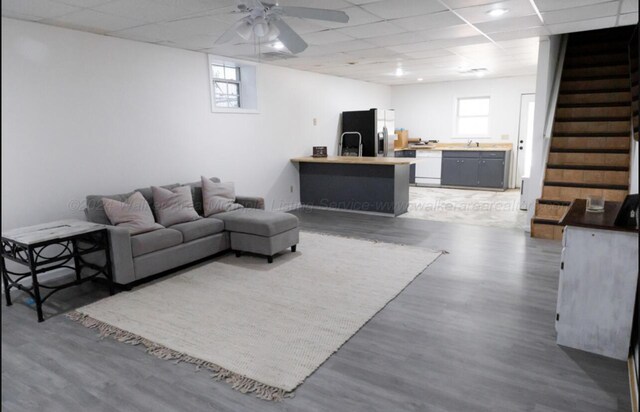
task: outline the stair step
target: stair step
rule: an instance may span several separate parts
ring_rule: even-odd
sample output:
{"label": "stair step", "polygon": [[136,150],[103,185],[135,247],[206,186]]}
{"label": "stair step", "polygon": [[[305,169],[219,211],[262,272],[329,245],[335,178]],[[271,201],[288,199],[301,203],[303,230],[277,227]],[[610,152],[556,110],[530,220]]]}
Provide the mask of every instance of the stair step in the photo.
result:
{"label": "stair step", "polygon": [[571,165],[609,166],[616,166],[629,167],[629,154],[607,153],[556,153],[552,152],[549,153],[548,164]]}
{"label": "stair step", "polygon": [[598,93],[591,91],[587,93],[574,93],[558,94],[558,104],[562,107],[568,107],[566,105],[573,107],[580,107],[580,105],[596,103],[598,107],[605,106],[602,104],[611,103],[620,103],[615,106],[622,105],[629,105],[631,101],[631,93],[628,89],[623,92],[610,92]]}
{"label": "stair step", "polygon": [[563,82],[586,81],[612,80],[622,79],[629,80],[630,76],[628,73],[614,73],[610,74],[604,73],[598,73],[596,74],[588,74],[568,76],[562,76],[561,81]]}
{"label": "stair step", "polygon": [[582,44],[574,44],[568,45],[566,55],[571,56],[594,54],[600,54],[603,52],[608,52],[623,53],[627,51],[628,45],[627,41],[618,41],[616,42],[598,42]]}
{"label": "stair step", "polygon": [[576,199],[584,199],[590,196],[599,196],[608,201],[622,202],[628,194],[628,190],[582,187],[554,186],[550,186],[545,184],[542,193],[542,198],[546,199],[568,201],[572,201]]}
{"label": "stair step", "polygon": [[628,123],[630,116],[619,116],[587,117],[567,116],[559,117],[556,110],[556,116],[554,120],[556,122],[577,122],[575,123],[582,122],[620,122],[624,121]]}
{"label": "stair step", "polygon": [[603,88],[584,90],[565,90],[561,89],[559,92],[560,95],[573,95],[571,94],[580,95],[586,94],[615,93],[621,93],[630,91],[630,86],[625,87],[619,87]]}
{"label": "stair step", "polygon": [[572,184],[599,185],[608,185],[623,186],[626,188],[629,182],[629,171],[593,170],[569,169],[561,169],[547,168],[545,175],[545,181]]}
{"label": "stair step", "polygon": [[595,121],[591,120],[583,121],[566,121],[554,122],[553,131],[554,134],[559,133],[571,133],[578,134],[582,132],[591,134],[596,133],[620,133],[628,135],[630,128],[630,118],[626,118],[622,120],[610,121]]}
{"label": "stair step", "polygon": [[599,165],[573,164],[569,165],[565,164],[559,164],[547,163],[547,169],[554,169],[577,170],[586,170],[609,171],[629,171],[629,166],[621,166]]}
{"label": "stair step", "polygon": [[563,76],[570,78],[580,77],[585,76],[599,76],[622,75],[629,76],[629,67],[627,63],[624,64],[595,67],[569,68],[565,67],[563,71]]}
{"label": "stair step", "polygon": [[561,103],[557,105],[557,109],[572,109],[591,108],[595,108],[599,109],[604,108],[618,108],[623,107],[628,108],[631,104],[627,101],[618,101],[614,102],[600,102],[586,103],[582,102],[570,103]]}
{"label": "stair step", "polygon": [[552,220],[559,221],[566,213],[569,208],[570,202],[562,202],[562,204],[554,203],[544,203],[537,200],[535,208],[535,219]]}
{"label": "stair step", "polygon": [[545,186],[556,187],[562,187],[583,188],[596,189],[619,190],[628,191],[628,185],[617,185],[605,183],[606,184],[590,183],[566,182],[546,181],[544,183]]}
{"label": "stair step", "polygon": [[628,65],[629,63],[628,55],[625,53],[607,53],[605,54],[596,54],[580,56],[567,56],[565,59],[564,68],[596,67],[599,67],[615,65]]}
{"label": "stair step", "polygon": [[584,92],[594,90],[624,90],[630,88],[629,78],[627,75],[626,77],[598,79],[586,79],[570,80],[564,79],[561,81],[560,90],[561,93],[572,92]]}
{"label": "stair step", "polygon": [[629,150],[630,144],[630,139],[628,136],[624,137],[586,137],[582,136],[578,137],[573,137],[555,136],[551,141],[551,150],[558,149],[583,149],[622,150]]}
{"label": "stair step", "polygon": [[595,133],[587,132],[581,132],[577,131],[571,132],[559,132],[553,131],[553,137],[572,137],[579,138],[608,137],[628,137],[630,134],[630,129],[629,131],[619,132],[593,132]]}
{"label": "stair step", "polygon": [[555,121],[564,121],[564,119],[573,119],[573,121],[588,121],[587,119],[598,121],[602,121],[606,119],[628,120],[630,116],[631,108],[629,104],[622,106],[618,106],[608,107],[604,106],[570,107],[557,107],[555,115]]}
{"label": "stair step", "polygon": [[586,148],[552,148],[550,152],[553,153],[591,153],[614,154],[627,154],[631,151],[628,149],[608,149],[592,148],[594,149]]}
{"label": "stair step", "polygon": [[553,240],[562,240],[563,232],[563,226],[556,222],[550,220],[533,218],[531,224],[531,237],[536,238],[548,239]]}

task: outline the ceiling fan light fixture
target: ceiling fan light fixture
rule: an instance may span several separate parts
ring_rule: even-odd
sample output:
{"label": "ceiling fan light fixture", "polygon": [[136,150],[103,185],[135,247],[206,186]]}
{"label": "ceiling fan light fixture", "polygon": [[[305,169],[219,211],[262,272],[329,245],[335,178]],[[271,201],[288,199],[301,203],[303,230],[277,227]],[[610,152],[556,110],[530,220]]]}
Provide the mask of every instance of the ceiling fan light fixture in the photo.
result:
{"label": "ceiling fan light fixture", "polygon": [[264,17],[259,16],[254,19],[254,23],[253,30],[256,35],[257,36],[261,38],[266,36],[269,32],[270,28],[268,23]]}
{"label": "ceiling fan light fixture", "polygon": [[250,39],[253,32],[253,29],[251,21],[245,19],[244,23],[239,26],[236,31],[244,40],[248,40]]}
{"label": "ceiling fan light fixture", "polygon": [[277,39],[280,34],[280,30],[271,22],[269,22],[268,25],[269,26],[269,30],[266,36],[268,41],[273,41]]}

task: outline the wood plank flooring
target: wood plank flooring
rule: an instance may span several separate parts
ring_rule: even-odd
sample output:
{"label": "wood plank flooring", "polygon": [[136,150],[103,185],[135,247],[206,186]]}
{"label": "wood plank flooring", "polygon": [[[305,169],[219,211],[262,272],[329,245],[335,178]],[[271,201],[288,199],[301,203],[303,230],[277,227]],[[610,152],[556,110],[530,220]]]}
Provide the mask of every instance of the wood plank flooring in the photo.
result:
{"label": "wood plank flooring", "polygon": [[[15,304],[9,308],[2,306],[2,411],[338,411],[578,411],[582,412],[631,411],[626,363],[556,346],[554,324],[560,254],[560,242],[532,238],[518,230],[363,215],[343,212],[297,210],[302,229],[450,251],[435,262],[318,369],[296,392],[296,396],[281,403],[266,402],[233,390],[226,384],[213,381],[205,371],[195,372],[193,366],[163,361],[146,354],[142,348],[97,338],[96,333],[57,315],[38,325],[33,309],[24,304],[24,295],[14,294]],[[53,297],[45,306],[45,313],[61,313],[108,295],[104,285],[86,284]]]}

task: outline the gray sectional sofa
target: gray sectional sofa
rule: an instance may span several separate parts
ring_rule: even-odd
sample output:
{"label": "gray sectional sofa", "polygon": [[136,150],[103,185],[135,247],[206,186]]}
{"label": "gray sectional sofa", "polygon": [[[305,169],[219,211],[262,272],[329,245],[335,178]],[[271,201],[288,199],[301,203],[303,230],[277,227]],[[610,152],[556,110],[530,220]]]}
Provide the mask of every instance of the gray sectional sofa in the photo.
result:
{"label": "gray sectional sofa", "polygon": [[[85,214],[88,221],[107,225],[110,237],[112,269],[115,283],[125,285],[137,282],[143,279],[231,249],[239,256],[242,251],[266,255],[270,264],[273,260],[273,255],[290,247],[294,253],[298,242],[298,218],[288,213],[265,211],[263,198],[236,196],[236,203],[243,205],[242,209],[217,214],[213,216],[131,236],[128,228],[113,226],[104,211],[102,198],[110,198],[121,201],[125,200],[136,191],[142,194],[153,209],[153,199],[151,187],[138,189],[128,193],[112,195],[87,195]],[[201,182],[190,183],[195,210],[203,216]],[[96,255],[90,258],[97,263],[105,257]],[[170,189],[182,185],[173,184],[161,186]],[[214,182],[220,182],[218,178],[210,178]]]}

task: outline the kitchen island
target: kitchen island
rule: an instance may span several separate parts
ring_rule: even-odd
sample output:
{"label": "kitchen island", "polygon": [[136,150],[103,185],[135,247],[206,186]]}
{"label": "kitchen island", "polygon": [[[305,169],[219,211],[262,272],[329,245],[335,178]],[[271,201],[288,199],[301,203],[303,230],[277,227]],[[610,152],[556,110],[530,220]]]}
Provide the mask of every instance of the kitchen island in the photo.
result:
{"label": "kitchen island", "polygon": [[306,157],[292,158],[292,162],[298,165],[300,180],[300,199],[303,206],[320,208],[343,209],[364,212],[385,214],[393,216],[401,215],[407,211],[409,200],[410,165],[417,162],[417,158],[331,156],[322,158]]}

